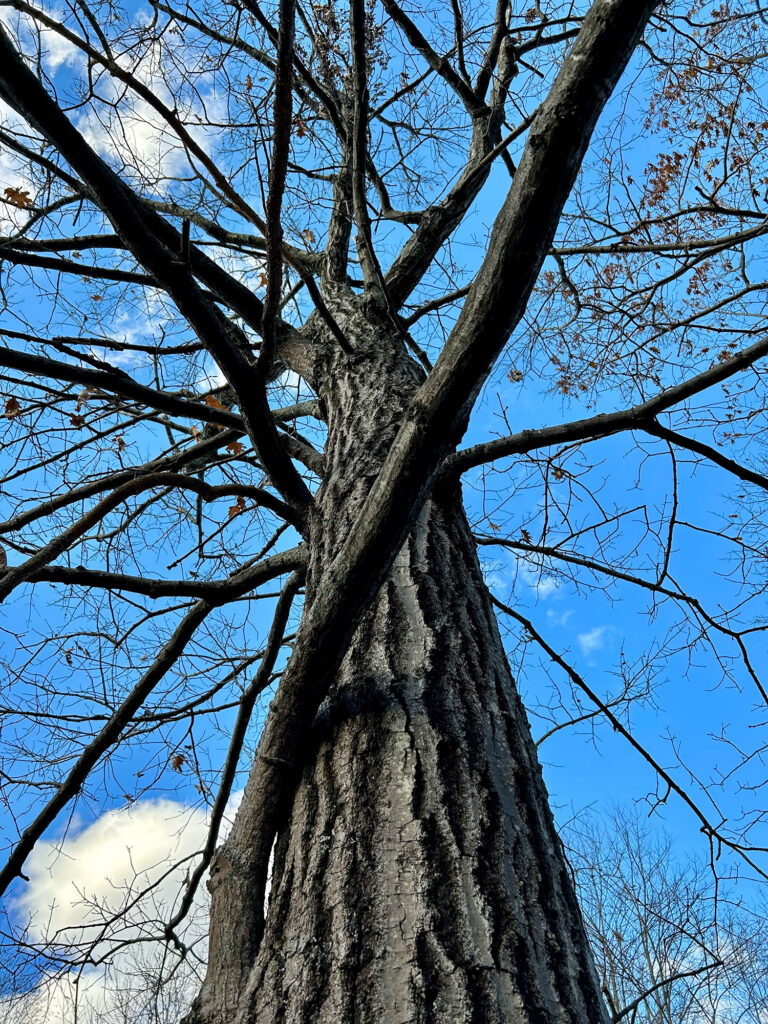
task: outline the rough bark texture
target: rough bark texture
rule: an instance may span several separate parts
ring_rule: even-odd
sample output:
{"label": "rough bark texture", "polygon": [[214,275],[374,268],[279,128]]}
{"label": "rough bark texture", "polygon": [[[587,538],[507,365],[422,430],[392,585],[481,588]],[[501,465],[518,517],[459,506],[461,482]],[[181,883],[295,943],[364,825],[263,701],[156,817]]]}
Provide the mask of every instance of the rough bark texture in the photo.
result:
{"label": "rough bark texture", "polygon": [[513,687],[465,521],[459,510],[428,506],[376,605],[357,634],[337,686],[315,725],[316,744],[295,799],[291,819],[277,846],[267,929],[249,986],[245,1020],[263,1022],[503,1022],[603,1021],[577,909],[553,827],[525,716]]}
{"label": "rough bark texture", "polygon": [[[607,1020],[563,855],[555,831],[525,713],[515,690],[458,491],[438,493],[427,503],[376,601],[357,630],[334,687],[318,713],[289,815],[277,838],[268,915],[257,953],[219,944],[207,978],[205,1012],[190,1019],[243,1024],[462,1022],[601,1022]],[[307,602],[322,583],[323,569],[338,551],[384,458],[421,374],[391,340],[378,346],[358,321],[355,342],[361,357],[315,367],[315,383],[328,411],[325,482],[319,493],[311,533]],[[237,902],[248,898],[241,882],[227,916],[219,895],[218,927],[242,913]],[[246,978],[222,959],[250,959]],[[263,849],[265,836],[248,840]],[[263,898],[258,885],[250,898]]]}

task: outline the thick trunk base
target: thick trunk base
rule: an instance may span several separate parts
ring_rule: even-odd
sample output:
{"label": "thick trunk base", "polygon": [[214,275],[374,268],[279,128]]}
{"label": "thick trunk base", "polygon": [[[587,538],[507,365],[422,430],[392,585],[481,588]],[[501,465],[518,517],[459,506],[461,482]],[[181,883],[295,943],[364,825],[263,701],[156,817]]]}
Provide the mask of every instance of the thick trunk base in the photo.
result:
{"label": "thick trunk base", "polygon": [[571,885],[553,825],[526,718],[512,681],[464,515],[429,504],[397,561],[389,581],[355,637],[338,682],[315,722],[313,743],[287,825],[278,838],[266,930],[237,1018],[240,1024],[409,1024],[601,1022],[606,1020]]}

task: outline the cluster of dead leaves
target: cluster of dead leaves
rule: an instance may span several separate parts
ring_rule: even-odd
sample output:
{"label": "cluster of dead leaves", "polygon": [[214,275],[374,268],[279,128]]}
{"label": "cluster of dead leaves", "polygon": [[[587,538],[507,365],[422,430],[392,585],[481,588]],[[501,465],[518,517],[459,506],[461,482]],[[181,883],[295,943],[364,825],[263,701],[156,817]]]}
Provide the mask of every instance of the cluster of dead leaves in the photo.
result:
{"label": "cluster of dead leaves", "polygon": [[241,495],[237,497],[235,504],[231,505],[228,512],[230,520],[231,519],[245,511],[246,507],[246,502],[244,497]]}
{"label": "cluster of dead leaves", "polygon": [[31,209],[34,205],[32,200],[28,191],[17,187],[8,187],[4,189],[5,201],[10,204],[20,209]]}

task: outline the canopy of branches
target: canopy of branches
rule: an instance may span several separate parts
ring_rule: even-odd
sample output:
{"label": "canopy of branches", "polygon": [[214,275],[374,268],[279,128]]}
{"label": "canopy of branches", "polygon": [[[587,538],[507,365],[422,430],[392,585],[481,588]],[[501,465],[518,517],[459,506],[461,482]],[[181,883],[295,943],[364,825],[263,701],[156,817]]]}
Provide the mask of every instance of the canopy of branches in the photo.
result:
{"label": "canopy of branches", "polygon": [[[353,630],[431,489],[460,483],[544,761],[604,739],[624,774],[639,773],[636,797],[677,808],[724,870],[767,878],[765,802],[765,592],[768,558],[764,503],[768,193],[768,12],[755,0],[623,4],[607,0],[377,2],[213,0],[190,4],[4,0],[0,6],[0,341],[4,653],[0,782],[5,830],[3,886],[19,899],[35,844],[116,808],[168,797],[207,813],[203,859],[189,850],[188,896],[155,905],[143,882],[94,912],[91,931],[53,933],[39,920],[23,938],[17,977],[112,955],[124,924],[128,943],[170,941],[166,971],[203,953],[199,928],[184,921],[295,640],[319,489],[350,493],[349,465],[364,492],[349,504],[346,543],[311,610],[318,648],[301,652],[319,700]],[[344,472],[324,450],[329,431],[328,380],[339,360],[363,360],[384,337],[415,382],[395,440],[369,478],[352,456],[377,430],[351,435]],[[7,933],[15,942],[26,923],[13,903]],[[145,887],[139,926],[127,909]]]}

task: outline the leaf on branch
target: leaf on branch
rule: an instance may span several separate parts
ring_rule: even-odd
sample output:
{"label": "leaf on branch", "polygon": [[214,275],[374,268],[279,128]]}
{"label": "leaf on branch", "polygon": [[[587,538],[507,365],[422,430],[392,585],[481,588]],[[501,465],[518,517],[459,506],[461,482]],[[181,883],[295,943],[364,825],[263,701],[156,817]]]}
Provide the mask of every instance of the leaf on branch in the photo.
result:
{"label": "leaf on branch", "polygon": [[521,536],[523,541],[527,544],[532,544],[532,539],[530,533],[525,529],[521,529]]}
{"label": "leaf on branch", "polygon": [[79,415],[70,415],[70,422],[72,426],[77,428],[81,428],[85,427],[86,423],[85,418]]}
{"label": "leaf on branch", "polygon": [[311,229],[307,228],[302,231],[301,234],[305,241],[311,244],[316,241],[316,237],[314,233]]}
{"label": "leaf on branch", "polygon": [[181,752],[177,753],[171,758],[170,763],[172,769],[180,773],[182,772],[182,768],[185,762],[185,755]]}
{"label": "leaf on branch", "polygon": [[21,209],[29,209],[33,207],[33,203],[31,199],[28,191],[15,187],[8,187],[4,189],[4,194],[7,202]]}
{"label": "leaf on branch", "polygon": [[494,532],[498,532],[501,528],[499,525],[489,520],[489,525]]}
{"label": "leaf on branch", "polygon": [[240,441],[234,440],[226,446],[226,451],[230,452],[234,456],[239,456],[244,451],[244,447]]}
{"label": "leaf on branch", "polygon": [[240,494],[237,499],[235,504],[229,507],[229,518],[231,519],[243,512],[246,508],[245,498]]}
{"label": "leaf on branch", "polygon": [[253,86],[253,82],[249,73],[245,80],[245,86],[246,92],[250,93]]}
{"label": "leaf on branch", "polygon": [[298,138],[304,138],[307,134],[307,127],[306,123],[299,117],[295,122],[295,133]]}
{"label": "leaf on branch", "polygon": [[228,411],[228,407],[224,405],[215,397],[211,395],[207,395],[204,400],[204,402],[207,406],[224,411]]}
{"label": "leaf on branch", "polygon": [[259,287],[266,287],[268,280],[267,274],[265,272],[261,272],[259,279]]}
{"label": "leaf on branch", "polygon": [[87,404],[90,399],[96,397],[103,395],[99,388],[90,386],[85,388],[78,394],[76,406],[76,412],[78,412],[83,406]]}
{"label": "leaf on branch", "polygon": [[523,381],[523,373],[519,369],[513,368],[508,371],[507,377],[509,381],[515,383]]}
{"label": "leaf on branch", "polygon": [[22,414],[22,409],[18,401],[15,396],[11,396],[6,401],[4,409],[4,414],[7,419],[11,419]]}
{"label": "leaf on branch", "polygon": [[563,469],[556,465],[553,469],[553,475],[555,480],[559,481],[563,479],[566,475]]}

